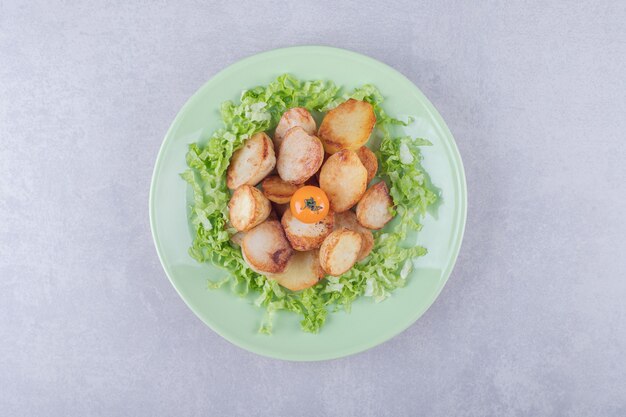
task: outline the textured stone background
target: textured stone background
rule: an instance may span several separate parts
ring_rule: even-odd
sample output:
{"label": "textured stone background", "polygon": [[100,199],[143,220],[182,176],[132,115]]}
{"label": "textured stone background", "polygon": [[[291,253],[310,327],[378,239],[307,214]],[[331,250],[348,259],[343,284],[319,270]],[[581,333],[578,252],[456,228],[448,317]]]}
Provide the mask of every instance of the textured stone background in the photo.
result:
{"label": "textured stone background", "polygon": [[[24,2],[0,0],[0,415],[7,416],[303,415],[382,416],[626,416],[626,117],[626,3],[601,1],[370,2],[289,2],[280,8],[259,2],[86,2],[48,1]],[[386,62],[412,79],[439,109],[456,138],[465,163],[469,192],[469,214],[464,244],[455,270],[437,302],[416,324],[388,343],[353,357],[323,363],[289,363],[263,358],[234,347],[204,326],[181,301],[161,270],[150,236],[147,205],[150,176],[161,139],[179,108],[201,84],[226,65],[263,50],[301,44],[326,44],[355,50]]]}

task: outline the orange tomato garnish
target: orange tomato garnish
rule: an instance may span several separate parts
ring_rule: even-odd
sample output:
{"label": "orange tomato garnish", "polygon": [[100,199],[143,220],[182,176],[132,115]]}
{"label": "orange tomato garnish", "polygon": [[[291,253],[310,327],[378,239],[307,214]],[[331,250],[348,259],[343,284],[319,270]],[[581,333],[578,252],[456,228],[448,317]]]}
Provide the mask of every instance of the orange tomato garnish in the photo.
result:
{"label": "orange tomato garnish", "polygon": [[318,187],[306,185],[302,187],[295,192],[291,198],[290,207],[292,214],[299,220],[304,223],[315,223],[320,221],[326,217],[329,211],[329,201],[325,192]]}

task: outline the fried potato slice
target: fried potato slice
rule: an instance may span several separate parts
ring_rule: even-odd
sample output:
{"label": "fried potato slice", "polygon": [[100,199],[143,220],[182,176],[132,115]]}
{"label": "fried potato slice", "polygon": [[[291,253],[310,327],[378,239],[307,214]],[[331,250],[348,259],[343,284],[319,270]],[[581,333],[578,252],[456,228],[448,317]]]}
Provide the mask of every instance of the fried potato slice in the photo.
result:
{"label": "fried potato slice", "polygon": [[276,166],[281,179],[292,184],[303,184],[318,171],[322,164],[324,155],[323,147],[321,142],[318,138],[307,133],[302,127],[297,126],[290,129],[285,135],[278,158]]}
{"label": "fried potato slice", "polygon": [[324,241],[320,249],[320,264],[326,273],[333,276],[338,276],[348,271],[353,266],[356,261],[361,248],[362,240],[361,235],[356,232],[345,228],[341,228],[332,232]]}
{"label": "fried potato slice", "polygon": [[378,168],[378,161],[375,154],[366,146],[361,146],[356,152],[361,162],[367,170],[367,183],[369,184],[375,176],[377,172]]}
{"label": "fried potato slice", "polygon": [[259,132],[246,140],[241,148],[234,152],[227,171],[227,187],[233,190],[244,184],[255,186],[273,170],[276,164],[276,159],[272,142],[270,138],[263,132]]}
{"label": "fried potato slice", "polygon": [[293,248],[298,251],[308,251],[312,249],[319,248],[326,237],[333,231],[334,219],[334,214],[331,210],[324,219],[316,223],[304,223],[294,217],[290,209],[287,209],[282,218],[281,222],[287,238]]}
{"label": "fried potato slice", "polygon": [[278,154],[285,136],[288,131],[292,128],[298,126],[304,129],[309,135],[314,135],[316,131],[316,122],[306,108],[296,107],[288,110],[283,114],[277,125],[274,136],[274,143],[276,154]]}
{"label": "fried potato slice", "polygon": [[230,221],[234,228],[240,231],[246,231],[254,227],[267,219],[271,211],[271,202],[256,188],[249,185],[243,185],[235,190],[228,204]]}
{"label": "fried potato slice", "polygon": [[359,202],[356,209],[357,220],[361,225],[370,229],[380,229],[393,218],[389,210],[393,206],[393,202],[386,184],[383,180],[368,189]]}
{"label": "fried potato slice", "polygon": [[368,256],[372,249],[374,244],[374,238],[372,232],[358,223],[355,212],[349,210],[345,212],[335,214],[334,230],[337,230],[343,228],[354,231],[360,234],[362,239],[361,248],[357,257],[357,263]]}
{"label": "fried potato slice", "polygon": [[264,179],[261,184],[265,197],[275,203],[282,204],[289,203],[292,195],[298,190],[299,186],[284,181],[278,176],[269,176]]}
{"label": "fried potato slice", "polygon": [[292,291],[299,291],[313,286],[319,282],[325,275],[324,271],[321,267],[319,261],[319,250],[313,250],[304,252],[295,252],[289,261],[284,272],[277,274],[267,274],[268,278],[276,280],[278,284]]}
{"label": "fried potato slice", "polygon": [[326,162],[322,167],[319,180],[320,186],[328,196],[332,210],[337,213],[347,211],[357,203],[361,198],[367,187],[367,171],[354,151],[348,150],[343,150],[330,156]]}
{"label": "fried potato slice", "polygon": [[255,271],[263,274],[268,273],[280,273],[284,271],[290,258],[293,254],[293,250],[285,236],[283,229],[278,221],[270,220],[260,224],[246,233],[242,242],[242,253],[244,258],[251,268]]}
{"label": "fried potato slice", "polygon": [[373,107],[370,103],[353,99],[349,99],[327,113],[320,126],[318,133],[327,153],[333,154],[343,149],[356,150],[367,142],[376,122],[376,119]]}

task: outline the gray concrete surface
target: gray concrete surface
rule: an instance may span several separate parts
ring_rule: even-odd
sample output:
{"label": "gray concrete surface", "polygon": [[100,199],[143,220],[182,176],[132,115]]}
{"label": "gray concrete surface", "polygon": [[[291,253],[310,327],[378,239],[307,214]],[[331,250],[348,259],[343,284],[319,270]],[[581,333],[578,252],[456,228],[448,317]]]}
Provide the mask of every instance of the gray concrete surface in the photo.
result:
{"label": "gray concrete surface", "polygon": [[[626,5],[621,1],[358,2],[351,5],[337,1],[289,2],[281,8],[256,2],[85,2],[0,0],[0,416],[211,416],[626,416],[626,391]],[[355,50],[391,64],[415,82],[439,109],[455,135],[465,163],[469,190],[469,214],[465,239],[457,266],[440,298],[421,320],[392,341],[357,356],[323,363],[289,363],[263,358],[234,347],[204,326],[183,304],[162,272],[150,236],[147,207],[150,176],[160,141],[178,109],[203,82],[228,64],[260,51],[298,44],[326,44]]]}

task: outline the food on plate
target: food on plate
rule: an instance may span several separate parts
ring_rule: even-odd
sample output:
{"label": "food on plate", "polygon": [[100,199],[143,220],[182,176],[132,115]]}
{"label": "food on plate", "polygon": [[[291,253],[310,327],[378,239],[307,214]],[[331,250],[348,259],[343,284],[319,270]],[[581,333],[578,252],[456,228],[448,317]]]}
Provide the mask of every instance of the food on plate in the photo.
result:
{"label": "food on plate", "polygon": [[374,245],[374,237],[371,231],[358,223],[356,215],[353,211],[349,210],[344,212],[335,214],[334,219],[334,226],[335,230],[342,228],[344,228],[360,233],[362,240],[361,248],[357,257],[357,262],[358,262],[366,258],[370,253]]}
{"label": "food on plate", "polygon": [[[437,198],[425,180],[419,147],[429,144],[427,140],[401,135],[403,121],[394,119],[381,108],[382,97],[374,86],[366,85],[344,95],[331,81],[302,81],[284,74],[271,84],[244,92],[240,103],[227,102],[221,107],[224,127],[214,132],[207,145],[191,144],[187,156],[188,170],[181,175],[191,185],[194,197],[189,216],[196,233],[189,254],[200,262],[210,262],[225,267],[231,273],[226,280],[209,282],[211,289],[229,281],[234,291],[257,293],[255,304],[267,309],[259,331],[270,334],[274,310],[289,310],[302,316],[302,330],[317,333],[333,309],[348,306],[359,297],[371,297],[378,302],[387,298],[392,291],[405,285],[414,258],[425,255],[427,249],[415,245],[407,247],[405,240],[408,231],[419,231],[418,219]],[[394,212],[399,220],[383,232],[379,231],[392,217]],[[323,121],[317,131],[311,113],[321,115]],[[374,127],[377,137],[376,145],[366,145]]]}
{"label": "food on plate", "polygon": [[292,195],[290,202],[290,208],[294,217],[304,223],[315,223],[324,219],[329,212],[330,208],[329,200],[325,192],[320,187],[307,185],[300,188]]}
{"label": "food on plate", "polygon": [[232,191],[245,184],[255,186],[275,168],[276,164],[276,159],[272,142],[268,135],[262,132],[255,134],[244,142],[243,146],[234,153],[230,161],[227,172],[227,185]]}
{"label": "food on plate", "polygon": [[267,219],[271,211],[271,203],[258,189],[249,185],[243,185],[236,189],[231,198],[228,206],[231,224],[239,231],[246,231],[254,227]]}
{"label": "food on plate", "polygon": [[279,154],[276,165],[280,178],[287,182],[294,184],[303,184],[317,172],[322,164],[324,155],[324,151],[321,141],[315,136],[309,134],[302,128],[298,126],[292,128],[286,133],[281,146],[281,151]]}
{"label": "food on plate", "polygon": [[325,238],[333,231],[334,219],[334,215],[331,211],[322,219],[315,223],[305,223],[299,220],[295,217],[289,208],[284,214],[281,221],[286,236],[293,248],[298,251],[307,251],[313,249],[319,248],[322,244]]}
{"label": "food on plate", "polygon": [[367,171],[354,151],[345,149],[330,156],[321,169],[319,183],[320,181],[320,188],[326,192],[330,201],[330,209],[337,213],[348,210],[352,207],[360,200],[366,189],[367,185]]}
{"label": "food on plate", "polygon": [[298,190],[299,186],[283,180],[277,175],[267,177],[262,181],[261,186],[265,197],[274,203],[281,204],[289,203],[293,194]]}
{"label": "food on plate", "polygon": [[349,99],[328,112],[321,123],[318,133],[321,140],[327,153],[333,154],[343,149],[356,150],[367,142],[376,122],[376,118],[373,107],[369,102],[352,99]]}
{"label": "food on plate", "polygon": [[276,127],[273,140],[276,152],[278,154],[284,138],[287,132],[292,128],[298,126],[311,135],[316,134],[316,123],[309,111],[301,107],[295,107],[297,108],[292,108],[283,113]]}
{"label": "food on plate", "polygon": [[284,271],[290,258],[293,254],[293,250],[286,238],[282,227],[278,221],[271,220],[264,222],[247,232],[242,241],[242,253],[249,266],[255,271],[261,273],[280,273]]}
{"label": "food on plate", "polygon": [[359,202],[356,209],[356,214],[358,222],[363,226],[372,229],[380,229],[386,225],[393,217],[391,210],[393,207],[393,202],[389,193],[386,183],[381,181],[368,189]]}
{"label": "food on plate", "polygon": [[363,165],[367,171],[367,183],[369,184],[375,176],[377,172],[378,168],[378,161],[374,153],[366,146],[361,146],[356,152],[358,157]]}
{"label": "food on plate", "polygon": [[332,232],[324,241],[320,248],[320,263],[323,270],[330,275],[334,276],[338,276],[348,271],[354,264],[357,260],[361,248],[362,240],[361,235],[356,232],[345,228],[341,228]]}
{"label": "food on plate", "polygon": [[325,271],[321,268],[319,258],[319,250],[312,250],[303,252],[295,252],[289,261],[284,272],[277,274],[268,274],[268,278],[274,280],[280,285],[292,291],[299,291],[313,286],[319,282],[325,275]]}
{"label": "food on plate", "polygon": [[281,217],[282,219],[283,214],[289,209],[290,205],[289,203],[281,204],[274,203],[273,206],[274,210],[280,219]]}

